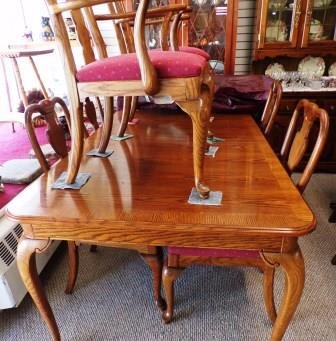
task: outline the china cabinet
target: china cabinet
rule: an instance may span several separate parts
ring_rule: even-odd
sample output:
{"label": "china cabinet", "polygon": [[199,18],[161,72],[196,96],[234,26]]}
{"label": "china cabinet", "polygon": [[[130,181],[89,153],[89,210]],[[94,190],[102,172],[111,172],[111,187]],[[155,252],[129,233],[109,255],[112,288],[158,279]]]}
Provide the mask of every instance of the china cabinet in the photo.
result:
{"label": "china cabinet", "polygon": [[257,14],[256,37],[253,59],[258,60],[268,57],[286,56],[297,57],[308,55],[336,55],[336,0],[258,0]]}

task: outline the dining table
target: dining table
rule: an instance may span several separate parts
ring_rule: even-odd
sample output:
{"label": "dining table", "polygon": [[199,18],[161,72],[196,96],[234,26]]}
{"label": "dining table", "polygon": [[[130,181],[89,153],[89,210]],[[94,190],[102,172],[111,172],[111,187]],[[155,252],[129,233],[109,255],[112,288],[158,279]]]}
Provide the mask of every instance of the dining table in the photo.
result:
{"label": "dining table", "polygon": [[[91,157],[84,154],[79,171],[90,175],[88,182],[79,190],[70,189],[64,190],[52,188],[53,184],[67,168],[68,159],[64,158],[55,163],[49,171],[38,178],[13,199],[7,207],[6,214],[22,225],[24,232],[18,246],[17,262],[23,280],[53,339],[60,340],[61,334],[37,273],[34,259],[37,252],[44,252],[54,240],[60,240],[99,245],[108,247],[115,243],[189,247],[247,250],[258,250],[267,263],[278,265],[285,273],[285,282],[282,299],[277,317],[270,333],[270,340],[281,340],[298,306],[304,285],[305,272],[303,255],[299,245],[299,238],[313,231],[316,224],[315,217],[268,143],[251,115],[215,115],[210,127],[213,134],[220,138],[213,146],[218,147],[218,152],[205,158],[205,180],[213,192],[222,192],[222,201],[213,206],[206,203],[192,204],[187,201],[193,185],[192,154],[192,126],[188,117],[184,113],[156,111],[137,112],[138,124],[128,126],[128,133],[134,137],[121,141],[110,140],[108,150],[113,150],[112,156],[105,158]],[[89,151],[98,144],[101,132],[99,130],[85,140],[85,150]],[[116,113],[113,127],[117,128],[120,117]]]}

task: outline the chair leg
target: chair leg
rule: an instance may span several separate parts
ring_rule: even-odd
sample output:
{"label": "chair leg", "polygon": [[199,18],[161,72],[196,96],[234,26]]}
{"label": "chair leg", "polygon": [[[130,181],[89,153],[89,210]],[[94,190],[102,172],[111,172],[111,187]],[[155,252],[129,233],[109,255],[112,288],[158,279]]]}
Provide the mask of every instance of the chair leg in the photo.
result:
{"label": "chair leg", "polygon": [[331,261],[332,265],[336,265],[336,254],[332,259]]}
{"label": "chair leg", "polygon": [[208,130],[209,121],[210,105],[209,106],[210,98],[210,91],[206,88],[204,88],[201,93],[200,98],[196,100],[184,102],[176,101],[176,104],[191,117],[192,121],[193,129],[193,160],[194,168],[195,186],[198,192],[200,197],[204,199],[208,198],[210,190],[209,188],[203,181],[204,156],[206,149],[206,142]]}
{"label": "chair leg", "polygon": [[96,104],[99,110],[100,116],[101,116],[101,120],[104,121],[104,111],[99,97],[95,97]]}
{"label": "chair leg", "polygon": [[68,278],[67,285],[65,291],[66,294],[71,294],[73,291],[76,281],[78,273],[78,265],[79,261],[78,248],[74,241],[69,241],[67,242],[68,248]]}
{"label": "chair leg", "polygon": [[162,317],[165,323],[170,323],[173,317],[174,303],[174,282],[184,269],[182,268],[175,268],[169,267],[166,263],[163,268],[162,277],[163,285],[165,293],[165,295],[167,303],[167,308],[162,315]]}
{"label": "chair leg", "polygon": [[266,308],[267,313],[273,324],[277,318],[277,314],[274,301],[274,274],[275,270],[274,267],[266,265],[263,269],[263,290],[264,300]]}
{"label": "chair leg", "polygon": [[84,107],[86,116],[89,121],[95,129],[97,129],[99,128],[99,124],[98,124],[96,112],[95,107],[93,103],[89,97],[88,96],[85,100],[85,102]]}
{"label": "chair leg", "polygon": [[333,223],[335,223],[336,221],[336,203],[332,203],[331,202],[330,207],[333,211],[328,220],[328,222]]}
{"label": "chair leg", "polygon": [[94,253],[97,252],[97,245],[91,245],[90,248],[90,252]]}
{"label": "chair leg", "polygon": [[99,153],[104,153],[109,143],[110,138],[112,129],[113,119],[113,113],[114,115],[113,108],[113,97],[106,97],[104,98],[105,106],[105,110],[103,127],[103,131],[98,149]]}
{"label": "chair leg", "polygon": [[70,115],[71,123],[70,121],[71,137],[71,148],[69,156],[69,160],[67,174],[66,183],[71,184],[75,182],[78,172],[83,153],[84,137],[83,109],[83,107],[79,100],[78,96],[74,95],[73,92],[68,93],[70,97],[70,101],[75,112]]}
{"label": "chair leg", "polygon": [[131,103],[131,107],[129,117],[129,121],[132,121],[134,118],[137,105],[138,99],[138,97],[137,96],[133,96],[132,99]]}
{"label": "chair leg", "polygon": [[123,137],[126,130],[129,119],[131,107],[132,97],[128,96],[124,96],[123,101],[123,107],[122,118],[118,133],[118,137]]}
{"label": "chair leg", "polygon": [[166,309],[166,303],[162,296],[161,295],[161,277],[163,265],[163,257],[162,250],[161,248],[157,248],[157,253],[155,254],[141,254],[141,255],[150,268],[152,273],[153,291],[154,297],[156,304],[160,310],[162,310]]}

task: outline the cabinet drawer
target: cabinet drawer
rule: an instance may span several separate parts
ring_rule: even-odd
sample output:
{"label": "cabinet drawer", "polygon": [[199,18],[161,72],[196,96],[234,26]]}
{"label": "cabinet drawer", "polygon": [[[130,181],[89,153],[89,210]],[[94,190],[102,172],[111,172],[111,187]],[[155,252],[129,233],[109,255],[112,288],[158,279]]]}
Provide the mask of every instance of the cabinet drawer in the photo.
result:
{"label": "cabinet drawer", "polygon": [[279,113],[292,114],[298,102],[298,99],[282,99],[280,103],[279,109]]}
{"label": "cabinet drawer", "polygon": [[329,116],[335,116],[336,114],[336,100],[331,99],[327,99],[322,102],[324,102],[322,107],[328,112]]}

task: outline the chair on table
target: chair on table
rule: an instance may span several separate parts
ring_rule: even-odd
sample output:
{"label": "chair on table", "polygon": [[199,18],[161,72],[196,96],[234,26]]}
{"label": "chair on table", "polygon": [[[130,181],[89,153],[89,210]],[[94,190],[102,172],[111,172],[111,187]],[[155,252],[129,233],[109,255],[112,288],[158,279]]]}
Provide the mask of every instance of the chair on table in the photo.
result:
{"label": "chair on table", "polygon": [[[208,249],[168,246],[167,259],[163,271],[163,284],[166,296],[167,308],[163,315],[163,319],[167,324],[173,319],[174,297],[174,282],[186,266],[194,264],[229,265],[243,265],[257,267],[263,272],[263,285],[264,299],[268,316],[273,323],[277,316],[274,302],[273,291],[274,271],[276,264],[270,264],[263,259],[262,250],[254,250]],[[306,187],[322,152],[324,146],[326,142],[329,125],[329,120],[327,112],[308,100],[301,100],[298,104],[294,112],[288,128],[281,152],[281,159],[290,175],[302,159],[308,145],[308,141],[309,133],[315,121],[319,121],[319,133],[316,140],[315,145],[304,171],[301,176],[296,185],[301,194]],[[299,131],[297,129],[298,119],[303,117],[303,123]]]}
{"label": "chair on table", "polygon": [[[44,118],[47,123],[47,128],[46,132],[50,144],[55,151],[58,157],[63,158],[68,155],[68,148],[65,137],[65,132],[61,124],[55,111],[55,106],[60,106],[65,116],[67,122],[70,123],[70,113],[62,98],[55,97],[48,100],[43,100],[36,104],[32,104],[27,107],[25,113],[25,117],[28,136],[30,140],[36,156],[41,165],[43,172],[47,173],[50,168],[50,162],[45,156],[36,137],[35,130],[31,120],[33,113],[38,113]],[[161,296],[161,288],[162,256],[161,248],[157,247],[142,245],[122,245],[116,244],[115,247],[131,249],[138,251],[148,264],[152,271],[154,296],[158,307],[162,309],[165,307],[165,303]],[[73,291],[78,272],[78,249],[75,242],[68,242],[68,259],[69,269],[68,280],[65,292],[69,294]]]}
{"label": "chair on table", "polygon": [[[209,60],[210,56],[203,50],[193,47],[179,47],[177,42],[178,40],[178,27],[181,22],[189,18],[187,14],[192,9],[185,5],[179,4],[171,4],[173,5],[161,6],[152,8],[147,10],[145,25],[160,25],[160,43],[162,52],[170,50],[197,54]],[[105,21],[112,20],[118,42],[119,48],[122,54],[135,52],[135,46],[133,36],[134,21],[136,12],[127,12],[125,7],[124,0],[116,0],[108,6],[109,14],[95,14],[94,16],[96,21]],[[126,96],[123,100],[123,118],[117,136],[123,136],[128,122],[134,118],[137,102],[137,96]],[[103,40],[99,38],[94,42],[100,46],[104,45],[104,49],[107,50]],[[171,43],[171,47],[169,47],[169,40]]]}
{"label": "chair on table", "polygon": [[261,115],[260,127],[266,137],[268,138],[269,136],[275,121],[276,116],[279,109],[280,103],[282,96],[282,88],[281,84],[279,80],[274,80],[269,93],[265,106],[262,116]]}
{"label": "chair on table", "polygon": [[[74,183],[78,172],[83,150],[83,135],[82,124],[83,116],[80,98],[92,96],[104,96],[105,110],[102,136],[98,149],[99,153],[104,153],[107,147],[111,133],[113,118],[113,103],[112,96],[168,96],[191,117],[193,128],[193,157],[195,186],[201,198],[206,198],[209,194],[209,188],[205,185],[203,177],[203,169],[204,155],[213,89],[213,80],[211,71],[204,58],[197,55],[172,51],[147,51],[144,32],[145,16],[148,6],[149,0],[142,0],[137,11],[134,24],[135,48],[136,52],[108,58],[106,56],[99,60],[95,60],[94,51],[91,45],[90,35],[102,37],[94,13],[93,6],[101,4],[109,4],[113,1],[103,0],[92,0],[84,2],[77,1],[59,2],[55,0],[46,0],[55,28],[56,36],[62,55],[71,106],[71,129],[72,143],[66,183]],[[83,47],[83,51],[91,62],[77,71],[62,13],[66,11],[70,11],[74,19],[78,34],[79,41]],[[99,50],[101,58],[105,51]]]}

